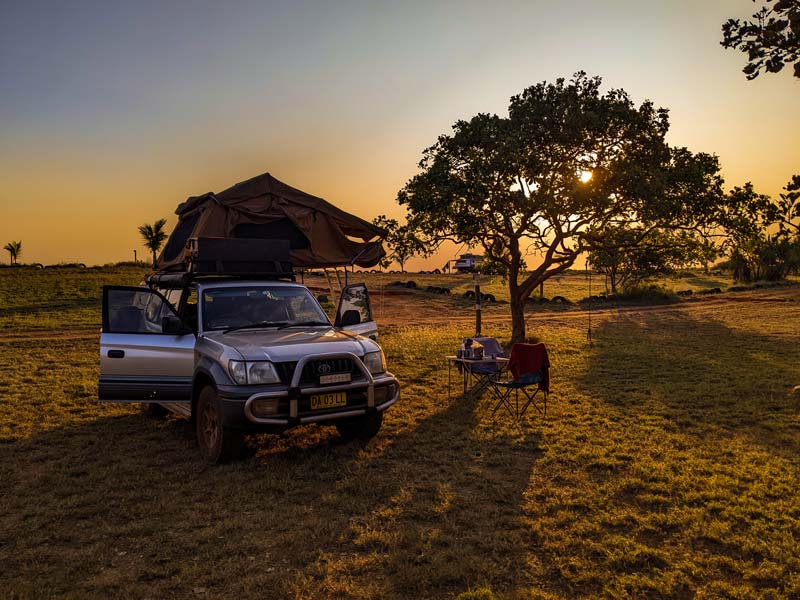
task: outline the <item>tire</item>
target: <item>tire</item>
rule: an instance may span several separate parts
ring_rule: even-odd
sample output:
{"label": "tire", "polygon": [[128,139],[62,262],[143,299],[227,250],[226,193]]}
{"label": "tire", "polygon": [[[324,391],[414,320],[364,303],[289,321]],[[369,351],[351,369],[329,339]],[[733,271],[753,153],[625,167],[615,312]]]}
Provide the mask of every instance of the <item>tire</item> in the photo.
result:
{"label": "tire", "polygon": [[372,415],[367,415],[351,419],[336,421],[335,425],[342,439],[346,441],[358,440],[365,443],[377,435],[382,425],[382,413],[376,413]]}
{"label": "tire", "polygon": [[141,406],[142,412],[146,417],[154,419],[162,418],[166,416],[170,412],[160,404],[152,403],[142,403]]}
{"label": "tire", "polygon": [[239,430],[223,426],[221,422],[221,403],[213,387],[207,386],[200,393],[196,407],[195,426],[198,445],[205,459],[212,464],[219,464],[240,458],[244,449],[244,434]]}

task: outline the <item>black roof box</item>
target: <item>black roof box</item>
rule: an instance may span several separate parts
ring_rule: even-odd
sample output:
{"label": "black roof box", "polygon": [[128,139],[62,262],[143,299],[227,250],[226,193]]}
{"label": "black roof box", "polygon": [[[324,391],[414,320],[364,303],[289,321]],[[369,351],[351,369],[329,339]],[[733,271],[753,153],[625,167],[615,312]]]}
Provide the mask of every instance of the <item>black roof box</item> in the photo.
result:
{"label": "black roof box", "polygon": [[152,286],[167,287],[181,287],[190,281],[199,277],[239,278],[243,277],[264,279],[293,278],[293,267],[289,257],[290,245],[289,240],[268,240],[260,239],[199,237],[188,240],[186,250],[184,268],[158,272],[146,277],[146,282]]}
{"label": "black roof box", "polygon": [[260,239],[199,237],[190,239],[187,244],[187,271],[194,275],[223,275],[273,277],[291,277],[294,271],[290,259],[290,240],[270,240]]}

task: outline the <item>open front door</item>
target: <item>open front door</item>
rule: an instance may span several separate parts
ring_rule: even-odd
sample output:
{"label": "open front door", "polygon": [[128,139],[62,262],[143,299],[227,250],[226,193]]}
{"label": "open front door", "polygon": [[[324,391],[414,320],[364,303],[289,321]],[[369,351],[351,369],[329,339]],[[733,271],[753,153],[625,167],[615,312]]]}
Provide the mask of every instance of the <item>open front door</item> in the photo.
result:
{"label": "open front door", "polygon": [[376,340],[378,336],[377,325],[373,320],[368,292],[365,284],[352,284],[345,287],[342,292],[336,316],[335,326],[360,335]]}
{"label": "open front door", "polygon": [[100,342],[100,366],[99,399],[103,401],[144,402],[183,402],[191,400],[191,395],[196,335],[182,324],[167,300],[160,294],[147,288],[137,287],[105,286],[103,290],[103,326]]}

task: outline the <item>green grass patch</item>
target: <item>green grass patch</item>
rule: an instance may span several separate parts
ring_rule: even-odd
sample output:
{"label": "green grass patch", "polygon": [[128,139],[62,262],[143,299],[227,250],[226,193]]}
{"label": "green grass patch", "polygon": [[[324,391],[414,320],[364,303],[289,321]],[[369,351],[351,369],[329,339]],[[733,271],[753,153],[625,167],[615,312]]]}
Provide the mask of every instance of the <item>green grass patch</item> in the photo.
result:
{"label": "green grass patch", "polygon": [[[800,496],[800,396],[791,390],[800,383],[800,292],[788,287],[780,302],[770,300],[771,289],[749,302],[691,303],[652,310],[608,311],[593,321],[594,344],[587,344],[584,322],[565,313],[531,320],[528,331],[550,347],[553,387],[548,418],[530,412],[520,423],[491,415],[491,398],[448,400],[446,354],[451,353],[469,331],[407,323],[380,331],[389,364],[403,384],[402,400],[387,415],[382,433],[368,446],[340,443],[333,427],[303,427],[281,435],[259,435],[248,440],[252,457],[231,465],[211,468],[201,461],[189,426],[180,419],[148,420],[134,406],[97,404],[97,337],[69,334],[75,320],[99,329],[99,288],[105,282],[137,284],[142,272],[122,268],[111,270],[36,271],[0,273],[5,341],[0,336],[0,596],[14,598],[458,598],[538,599],[597,598],[797,598],[800,594]],[[489,322],[487,332],[507,343],[511,331]],[[404,302],[429,303],[425,294],[410,294]],[[63,300],[65,306],[40,308]]]}

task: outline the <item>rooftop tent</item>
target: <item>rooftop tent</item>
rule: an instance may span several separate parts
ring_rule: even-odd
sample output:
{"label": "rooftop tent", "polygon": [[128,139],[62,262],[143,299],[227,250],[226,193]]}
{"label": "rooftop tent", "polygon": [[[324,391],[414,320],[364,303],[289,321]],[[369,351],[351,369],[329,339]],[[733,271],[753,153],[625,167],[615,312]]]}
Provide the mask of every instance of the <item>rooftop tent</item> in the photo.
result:
{"label": "rooftop tent", "polygon": [[386,232],[364,220],[341,210],[322,199],[290,187],[266,173],[235,185],[217,194],[209,193],[189,198],[177,207],[178,222],[157,262],[157,269],[163,271],[178,271],[184,268],[184,249],[189,238],[202,237],[240,238],[274,240],[288,240],[293,266],[301,268],[315,268],[354,265],[366,268],[376,266],[385,253],[380,240]]}

